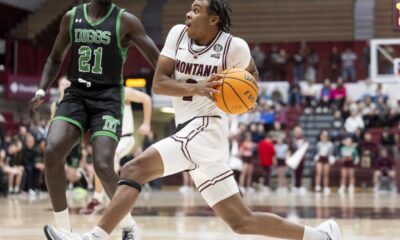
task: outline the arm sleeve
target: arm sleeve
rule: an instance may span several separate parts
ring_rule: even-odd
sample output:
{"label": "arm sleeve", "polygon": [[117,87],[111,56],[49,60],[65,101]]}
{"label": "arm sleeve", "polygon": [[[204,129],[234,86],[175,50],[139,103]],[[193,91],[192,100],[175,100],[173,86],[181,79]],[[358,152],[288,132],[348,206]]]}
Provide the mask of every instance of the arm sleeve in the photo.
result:
{"label": "arm sleeve", "polygon": [[181,34],[184,30],[185,29],[185,25],[175,25],[170,31],[167,37],[163,48],[160,54],[164,56],[168,57],[175,60],[175,58],[177,47],[177,43],[179,38]]}
{"label": "arm sleeve", "polygon": [[228,50],[227,61],[227,68],[238,68],[245,69],[249,66],[251,58],[251,55],[250,50],[248,45],[244,40],[240,38],[234,37],[232,40],[230,47]]}

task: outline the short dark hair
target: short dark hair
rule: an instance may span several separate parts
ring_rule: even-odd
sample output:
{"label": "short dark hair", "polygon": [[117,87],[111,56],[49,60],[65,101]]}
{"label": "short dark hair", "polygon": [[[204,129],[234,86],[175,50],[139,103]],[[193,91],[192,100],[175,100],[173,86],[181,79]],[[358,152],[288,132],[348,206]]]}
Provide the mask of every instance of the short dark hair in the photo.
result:
{"label": "short dark hair", "polygon": [[208,10],[211,14],[215,14],[216,15],[220,18],[220,22],[218,24],[219,29],[225,32],[229,32],[232,24],[231,23],[231,19],[230,14],[232,13],[232,9],[230,3],[226,0],[207,0],[209,1]]}

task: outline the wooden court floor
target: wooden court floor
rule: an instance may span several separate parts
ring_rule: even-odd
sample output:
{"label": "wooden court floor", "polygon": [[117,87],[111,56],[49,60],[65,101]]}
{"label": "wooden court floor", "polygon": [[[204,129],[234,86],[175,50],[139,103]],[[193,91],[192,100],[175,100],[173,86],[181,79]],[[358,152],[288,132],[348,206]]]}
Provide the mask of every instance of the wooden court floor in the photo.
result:
{"label": "wooden court floor", "polygon": [[[323,219],[332,217],[336,219],[342,228],[342,239],[367,240],[373,239],[382,240],[391,240],[400,239],[400,195],[390,193],[377,195],[370,193],[358,193],[353,196],[340,196],[334,192],[328,197],[312,193],[303,196],[268,194],[270,195],[254,194],[245,197],[245,201],[256,211],[267,211],[275,213],[294,221],[313,226],[318,225]],[[143,240],[230,240],[234,239],[247,240],[272,239],[263,237],[247,236],[240,236],[235,234],[220,220],[216,218],[197,193],[183,195],[175,191],[164,191],[160,192],[146,192],[141,195],[135,210],[135,218],[141,230]],[[34,198],[22,194],[17,196],[10,196],[6,198],[0,198],[0,240],[40,240],[45,239],[42,230],[43,225],[47,223],[54,223],[49,197],[45,194]],[[100,215],[83,216],[76,213],[79,208],[83,206],[89,195],[69,193],[69,200],[71,207],[71,220],[74,230],[80,233],[90,230],[95,224]],[[112,239],[120,239],[121,231],[117,230],[112,234]]]}

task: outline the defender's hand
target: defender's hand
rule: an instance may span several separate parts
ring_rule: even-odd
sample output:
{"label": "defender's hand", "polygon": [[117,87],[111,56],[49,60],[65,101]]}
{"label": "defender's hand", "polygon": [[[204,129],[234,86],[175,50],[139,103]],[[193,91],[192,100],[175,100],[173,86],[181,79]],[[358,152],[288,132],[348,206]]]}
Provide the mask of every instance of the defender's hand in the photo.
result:
{"label": "defender's hand", "polygon": [[218,74],[212,74],[208,79],[201,81],[197,82],[199,83],[195,85],[195,95],[204,96],[205,96],[212,100],[213,101],[215,101],[213,94],[218,94],[221,92],[215,89],[215,88],[220,85],[222,85],[222,79],[221,81],[222,76]]}
{"label": "defender's hand", "polygon": [[29,113],[30,118],[33,120],[37,119],[37,114],[36,109],[42,104],[44,100],[44,96],[40,95],[37,95],[31,99],[29,103],[30,112]]}
{"label": "defender's hand", "polygon": [[151,129],[150,125],[148,124],[143,123],[139,128],[138,130],[139,134],[142,134],[140,135],[144,136],[150,133]]}

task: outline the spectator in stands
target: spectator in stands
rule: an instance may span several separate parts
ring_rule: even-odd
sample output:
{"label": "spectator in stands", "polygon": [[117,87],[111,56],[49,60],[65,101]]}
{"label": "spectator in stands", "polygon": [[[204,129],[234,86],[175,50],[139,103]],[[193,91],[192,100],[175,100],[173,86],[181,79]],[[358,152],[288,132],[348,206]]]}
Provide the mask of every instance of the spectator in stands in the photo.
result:
{"label": "spectator in stands", "polygon": [[304,52],[302,48],[299,48],[295,54],[293,54],[292,59],[291,57],[292,63],[293,77],[295,82],[298,82],[304,79],[304,64],[305,66]]}
{"label": "spectator in stands", "polygon": [[271,98],[269,94],[268,93],[266,88],[261,88],[261,90],[258,96],[258,99],[257,100],[258,104],[262,104],[267,102]]}
{"label": "spectator in stands", "polygon": [[35,170],[35,160],[38,154],[37,150],[35,148],[35,139],[33,135],[29,132],[26,136],[24,146],[22,150],[22,155],[26,179],[25,184],[26,185],[24,189],[28,191],[30,197],[31,196],[36,196],[36,192],[38,189],[37,183],[38,183],[37,173]]}
{"label": "spectator in stands", "polygon": [[325,79],[324,82],[324,83],[321,89],[320,96],[320,102],[319,106],[322,110],[323,112],[327,113],[329,110],[331,103],[331,98],[330,100],[331,92],[331,84],[329,79]]}
{"label": "spectator in stands", "polygon": [[291,106],[294,107],[294,106],[299,107],[302,99],[301,92],[301,88],[299,83],[297,82],[291,82],[288,91],[289,100],[288,101]]}
{"label": "spectator in stands", "polygon": [[[290,140],[290,154],[293,155],[305,142],[305,141],[302,128],[300,126],[296,126],[293,130],[293,135]],[[294,172],[295,177],[294,178],[295,182],[294,184],[294,188],[292,189],[293,193],[303,195],[306,193],[306,189],[302,186],[302,181],[304,165],[304,157],[300,162],[297,168]]]}
{"label": "spectator in stands", "polygon": [[278,141],[278,139],[286,139],[286,133],[283,129],[283,128],[282,124],[278,121],[276,121],[275,120],[273,129],[269,133],[271,137],[274,141]]}
{"label": "spectator in stands", "polygon": [[279,57],[280,59],[278,47],[275,45],[274,44],[271,48],[270,56],[270,60],[271,80],[275,81],[280,80],[281,80],[279,74],[280,76],[279,61]]}
{"label": "spectator in stands", "polygon": [[262,49],[261,48],[259,44],[256,44],[252,50],[251,53],[251,55],[253,58],[260,76],[261,78],[259,79],[263,79],[263,77],[265,70],[265,65],[266,55]]}
{"label": "spectator in stands", "polygon": [[3,168],[6,175],[8,175],[8,188],[9,193],[13,193],[16,194],[20,193],[20,188],[24,170],[23,166],[22,166],[20,153],[21,151],[22,145],[18,140],[14,140],[16,141],[10,143],[7,150],[5,163],[4,161],[3,166]]}
{"label": "spectator in stands", "polygon": [[341,57],[338,51],[337,47],[333,47],[332,50],[330,57],[329,55],[330,71],[330,80],[331,78],[334,82],[335,81],[338,79],[340,70],[341,62]]}
{"label": "spectator in stands", "polygon": [[27,127],[23,125],[22,124],[19,128],[18,137],[19,141],[24,144],[25,144],[26,140],[26,137],[28,133]]}
{"label": "spectator in stands", "polygon": [[374,84],[370,78],[368,78],[364,81],[366,90],[362,97],[363,99],[367,97],[368,96],[373,97],[371,98],[375,98],[377,85],[375,83]]}
{"label": "spectator in stands", "polygon": [[275,148],[276,156],[276,160],[275,165],[277,166],[278,184],[277,192],[278,194],[282,194],[287,193],[287,186],[286,173],[287,169],[286,164],[286,157],[287,159],[289,153],[289,149],[288,145],[284,142],[285,137],[278,137],[276,140]]}
{"label": "spectator in stands", "polygon": [[357,59],[357,55],[349,48],[348,48],[342,53],[341,57],[342,63],[342,77],[345,82],[352,81],[357,81],[356,74],[355,66],[355,62]]}
{"label": "spectator in stands", "polygon": [[332,89],[331,93],[331,97],[330,97],[334,104],[337,109],[342,109],[346,100],[347,96],[347,92],[342,78],[339,78],[337,82],[337,86]]}
{"label": "spectator in stands", "polygon": [[339,193],[342,194],[345,192],[346,184],[346,180],[349,179],[348,182],[349,183],[348,188],[349,193],[354,193],[355,180],[354,173],[354,167],[358,162],[358,154],[356,148],[353,143],[351,137],[349,136],[344,139],[344,145],[341,147],[340,152],[340,158],[342,162],[341,175],[341,184],[339,189]]}
{"label": "spectator in stands", "polygon": [[388,122],[387,121],[390,109],[389,105],[388,104],[385,100],[383,96],[381,96],[377,98],[376,108],[379,119],[381,126],[387,126]]}
{"label": "spectator in stands", "polygon": [[367,132],[366,132],[363,139],[359,145],[360,155],[360,167],[365,168],[372,168],[375,164],[377,162],[375,162],[378,156],[378,146],[375,142],[374,144],[371,133]]}
{"label": "spectator in stands", "polygon": [[260,122],[263,124],[266,131],[270,131],[272,129],[274,121],[275,121],[275,113],[271,107],[270,104],[266,103],[264,104],[263,105],[263,109],[261,113],[260,114]]}
{"label": "spectator in stands", "polygon": [[271,94],[271,99],[273,102],[274,103],[285,104],[286,101],[283,99],[283,95],[281,91],[280,91],[278,87],[275,87]]}
{"label": "spectator in stands", "polygon": [[394,185],[395,177],[395,170],[394,172],[395,163],[393,157],[390,156],[387,149],[383,147],[380,150],[379,158],[378,159],[374,173],[374,191],[376,194],[379,190],[380,180],[381,176],[387,177],[390,178],[393,187]]}
{"label": "spectator in stands", "polygon": [[383,84],[382,83],[378,83],[376,86],[376,88],[374,96],[374,100],[380,98],[378,97],[383,97],[383,99],[384,99],[386,103],[388,99],[388,93],[386,89],[385,89]]}
{"label": "spectator in stands", "polygon": [[317,66],[319,61],[319,57],[318,56],[315,52],[313,48],[310,48],[306,58],[307,65],[305,73],[305,79],[309,81],[315,82],[317,78]]}
{"label": "spectator in stands", "polygon": [[317,144],[317,153],[314,158],[316,162],[315,189],[316,192],[321,192],[322,188],[321,187],[321,178],[323,175],[323,184],[324,188],[323,191],[324,195],[329,195],[331,191],[329,187],[330,161],[334,158],[333,154],[334,150],[334,144],[330,141],[328,131],[324,130],[320,134],[320,138]]}
{"label": "spectator in stands", "polygon": [[343,123],[344,123],[343,120],[342,114],[340,110],[336,110],[334,114],[334,118],[332,122],[332,128],[335,129],[340,129],[344,126]]}
{"label": "spectator in stands", "polygon": [[279,54],[279,56],[277,60],[277,64],[279,76],[278,80],[282,80],[282,81],[286,80],[287,70],[286,72],[287,58],[288,58],[285,49],[280,49]]}
{"label": "spectator in stands", "polygon": [[275,103],[275,119],[274,123],[277,122],[279,122],[284,129],[287,123],[287,119],[286,110],[282,104],[277,103],[276,105]]}
{"label": "spectator in stands", "polygon": [[305,101],[305,105],[306,109],[305,108],[305,113],[311,113],[312,109],[317,106],[316,105],[317,91],[317,89],[313,81],[309,80],[308,80],[305,88],[304,88],[302,93]]}
{"label": "spectator in stands", "polygon": [[267,134],[264,139],[259,142],[258,145],[258,154],[261,166],[263,167],[264,173],[264,188],[262,191],[265,193],[269,193],[270,191],[269,185],[271,169],[272,165],[276,162],[276,154],[273,142],[269,134]]}
{"label": "spectator in stands", "polygon": [[37,173],[37,185],[39,188],[39,190],[41,190],[43,185],[45,188],[44,173],[45,168],[44,163],[44,157],[45,145],[46,139],[44,138],[38,140],[38,144],[37,149],[38,149],[38,153],[35,160],[35,170]]}
{"label": "spectator in stands", "polygon": [[390,132],[388,128],[386,126],[383,131],[380,139],[380,143],[382,146],[383,147],[387,148],[389,152],[389,155],[393,156],[395,152],[395,148],[397,143],[397,140],[394,134]]}
{"label": "spectator in stands", "polygon": [[365,127],[364,121],[359,113],[357,107],[355,106],[351,106],[350,109],[351,115],[346,119],[344,127],[348,133],[354,133],[358,127],[359,128],[364,129]]}
{"label": "spectator in stands", "polygon": [[243,163],[243,165],[241,173],[239,180],[240,189],[243,193],[248,192],[252,192],[255,190],[252,188],[253,166],[253,157],[254,151],[256,147],[256,143],[252,141],[252,136],[250,132],[246,132],[245,135],[244,141],[240,144],[239,149],[239,153],[242,159]]}
{"label": "spectator in stands", "polygon": [[364,74],[365,77],[369,78],[370,76],[369,68],[370,64],[370,45],[369,41],[366,41],[366,44],[362,51],[362,56],[361,58],[362,66]]}

